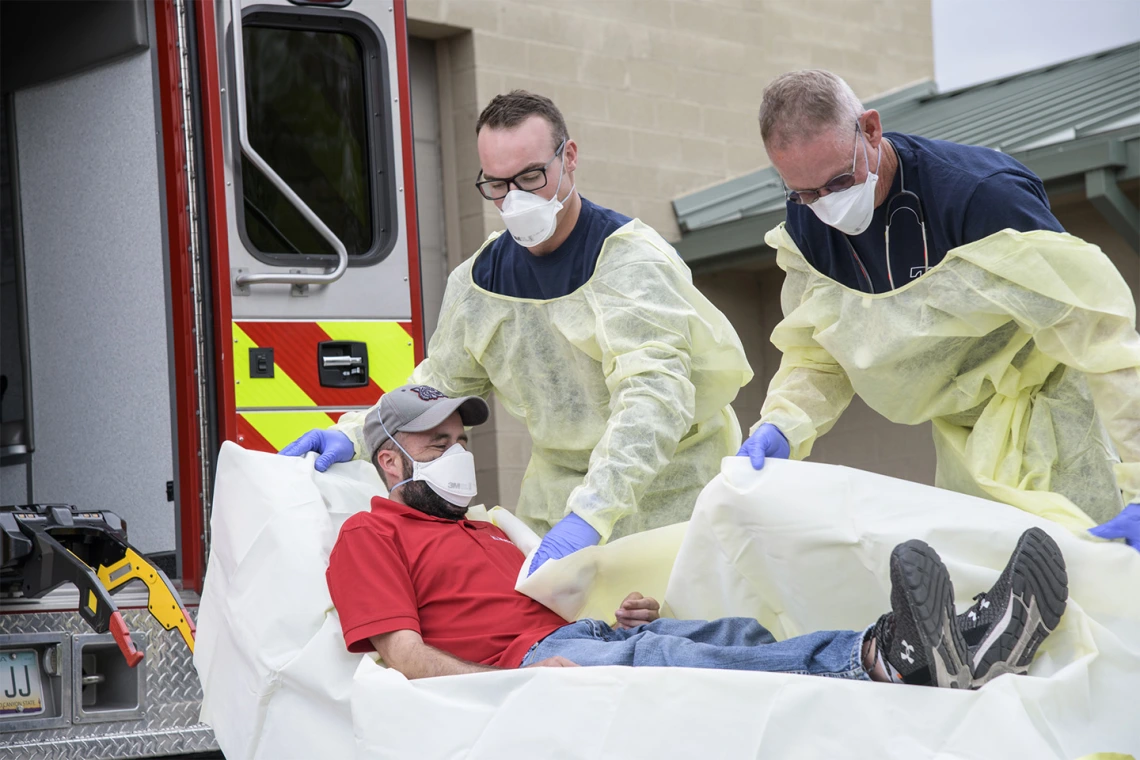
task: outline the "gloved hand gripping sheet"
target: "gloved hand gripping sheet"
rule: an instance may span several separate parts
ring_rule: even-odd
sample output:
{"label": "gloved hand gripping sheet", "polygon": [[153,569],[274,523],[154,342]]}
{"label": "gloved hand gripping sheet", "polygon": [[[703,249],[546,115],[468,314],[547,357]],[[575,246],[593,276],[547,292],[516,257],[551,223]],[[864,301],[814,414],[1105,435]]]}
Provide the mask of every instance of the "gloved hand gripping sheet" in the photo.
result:
{"label": "gloved hand gripping sheet", "polygon": [[[213,544],[200,611],[196,663],[204,688],[203,714],[230,760],[253,758],[626,757],[992,757],[1073,758],[1095,752],[1140,752],[1135,696],[1140,685],[1140,556],[1126,546],[1088,540],[1012,507],[850,469],[806,462],[771,461],[757,473],[744,458],[727,458],[721,474],[702,493],[691,523],[627,537],[544,565],[518,587],[566,616],[608,617],[629,590],[657,596],[677,617],[755,616],[780,638],[817,629],[865,627],[889,607],[888,556],[895,543],[918,537],[934,545],[951,571],[960,609],[995,580],[1022,530],[1036,524],[1056,538],[1068,562],[1071,601],[1059,627],[1041,648],[1027,677],[1004,676],[973,692],[779,674],[657,668],[539,668],[411,681],[369,657],[347,654],[323,578],[327,557],[341,522],[383,489],[366,462],[353,462],[316,474],[309,461],[248,452],[226,443],[219,464],[212,525]],[[527,553],[535,541],[497,509],[489,514]]]}

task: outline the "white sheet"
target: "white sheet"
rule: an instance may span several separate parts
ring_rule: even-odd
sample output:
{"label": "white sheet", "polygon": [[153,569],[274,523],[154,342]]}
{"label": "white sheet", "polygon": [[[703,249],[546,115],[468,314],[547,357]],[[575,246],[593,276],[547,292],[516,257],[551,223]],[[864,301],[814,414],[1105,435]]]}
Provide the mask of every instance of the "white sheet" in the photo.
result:
{"label": "white sheet", "polygon": [[723,473],[703,492],[692,522],[616,541],[546,565],[519,586],[572,618],[576,612],[607,618],[628,590],[661,594],[676,616],[755,615],[779,636],[826,627],[863,628],[887,608],[887,557],[895,542],[920,537],[941,551],[962,602],[990,585],[1023,528],[1039,523],[1058,540],[1068,560],[1072,600],[1060,627],[1043,648],[1030,677],[1002,677],[975,693],[773,674],[648,668],[527,669],[411,682],[367,657],[347,654],[323,579],[327,556],[342,521],[383,489],[367,463],[340,464],[323,476],[312,471],[311,461],[259,454],[226,443],[219,463],[212,526],[214,540],[200,612],[196,661],[205,694],[202,711],[229,760],[252,758],[621,757],[976,757],[1071,758],[1097,751],[1140,752],[1140,726],[1134,705],[1140,685],[1140,555],[1124,546],[1084,541],[1008,507],[845,468],[777,460],[757,474],[742,460],[726,459]]}

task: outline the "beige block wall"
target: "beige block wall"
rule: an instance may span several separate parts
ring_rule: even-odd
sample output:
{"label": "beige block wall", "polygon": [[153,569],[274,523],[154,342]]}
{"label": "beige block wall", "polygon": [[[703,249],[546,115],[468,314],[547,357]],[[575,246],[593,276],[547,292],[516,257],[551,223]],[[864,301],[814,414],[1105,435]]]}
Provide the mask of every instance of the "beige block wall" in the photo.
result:
{"label": "beige block wall", "polygon": [[[436,39],[448,261],[452,268],[476,250],[490,232],[503,228],[493,205],[483,201],[472,186],[479,168],[474,129],[480,109],[496,94],[520,87],[548,95],[559,105],[580,148],[579,189],[593,201],[646,221],[671,241],[680,237],[671,205],[673,198],[767,165],[755,120],[763,86],[780,72],[803,67],[826,67],[845,77],[859,95],[865,98],[933,75],[929,0],[818,0],[812,3],[770,0],[408,0],[409,33]],[[480,499],[513,508],[531,447],[525,428],[494,403],[493,421],[474,432],[473,448],[480,466]],[[766,383],[756,382],[742,393],[742,408],[758,408]],[[748,326],[747,314],[729,314],[737,326]],[[755,418],[741,413],[745,426]]]}
{"label": "beige block wall", "polygon": [[467,251],[499,223],[493,213],[476,214],[480,199],[469,190],[479,166],[474,151],[474,123],[480,108],[496,94],[521,87],[550,96],[562,109],[581,150],[579,186],[594,201],[642,219],[673,241],[680,235],[670,205],[677,196],[766,165],[755,117],[764,85],[778,73],[799,67],[826,67],[845,77],[862,98],[933,75],[930,6],[927,0],[818,0],[809,4],[781,0],[525,0],[409,0],[408,11],[413,24],[430,24],[454,32],[449,39],[457,150],[459,191],[477,204],[462,203],[461,217]]}

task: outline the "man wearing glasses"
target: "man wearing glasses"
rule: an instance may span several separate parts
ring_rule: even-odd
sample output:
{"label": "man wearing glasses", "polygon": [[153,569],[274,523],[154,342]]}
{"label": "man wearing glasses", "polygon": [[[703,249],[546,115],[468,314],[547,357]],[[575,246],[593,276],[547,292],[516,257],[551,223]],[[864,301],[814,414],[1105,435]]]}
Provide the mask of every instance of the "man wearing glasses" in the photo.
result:
{"label": "man wearing glasses", "polygon": [[[507,411],[526,425],[534,445],[515,513],[546,534],[528,570],[609,538],[687,520],[701,489],[719,472],[720,461],[740,447],[740,428],[730,404],[752,375],[740,341],[727,319],[692,284],[690,272],[670,245],[650,227],[580,197],[574,184],[579,152],[555,103],[537,94],[517,91],[495,97],[478,118],[479,192],[500,211],[507,233],[496,233],[450,275],[428,359],[418,366],[409,382],[436,388],[451,397],[484,396],[494,390]],[[333,429],[311,431],[281,452],[290,456],[318,450],[317,468],[324,471],[332,462],[371,457],[363,438],[363,424],[369,412],[345,414]]]}
{"label": "man wearing glasses", "polygon": [[1041,180],[1021,164],[996,150],[883,131],[878,112],[865,109],[844,81],[827,71],[798,71],[780,76],[766,88],[760,112],[761,135],[770,159],[787,187],[787,221],[764,238],[787,274],[781,298],[785,319],[773,330],[772,341],[783,353],[757,424],[739,453],[761,469],[767,456],[807,458],[817,437],[831,428],[856,392],[874,409],[895,423],[932,425],[938,461],[937,485],[1006,503],[1104,538],[1123,538],[1140,550],[1140,336],[1136,333],[1134,297],[1116,267],[1098,248],[1067,235],[1051,212]]}

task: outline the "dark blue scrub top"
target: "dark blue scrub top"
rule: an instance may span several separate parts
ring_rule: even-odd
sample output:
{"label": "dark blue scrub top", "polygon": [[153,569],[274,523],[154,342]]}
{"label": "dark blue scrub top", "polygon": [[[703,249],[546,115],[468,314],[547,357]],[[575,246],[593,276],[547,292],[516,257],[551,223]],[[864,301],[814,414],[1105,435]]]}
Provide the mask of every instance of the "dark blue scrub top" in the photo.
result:
{"label": "dark blue scrub top", "polygon": [[545,300],[559,298],[574,292],[592,276],[605,239],[632,219],[614,211],[599,206],[582,197],[578,221],[570,235],[557,249],[544,256],[535,256],[515,241],[508,232],[504,232],[479,255],[474,264],[472,274],[475,284],[488,291],[505,296]]}
{"label": "dark blue scrub top", "polygon": [[[1063,228],[1051,212],[1042,181],[1019,162],[996,150],[896,133],[884,133],[898,154],[902,168],[896,172],[887,201],[875,209],[871,225],[860,235],[850,237],[820,221],[807,206],[787,203],[787,231],[811,265],[821,273],[855,290],[879,293],[891,290],[887,274],[885,236],[887,206],[903,187],[920,198],[929,249],[929,266],[936,266],[950,249],[979,240],[1008,227],[1017,231],[1049,230],[1063,233]],[[891,233],[891,268],[896,289],[924,273],[923,246],[920,226],[915,215],[899,207],[915,208],[914,198],[904,196],[895,202]],[[852,247],[870,276],[869,282],[852,253]]]}

